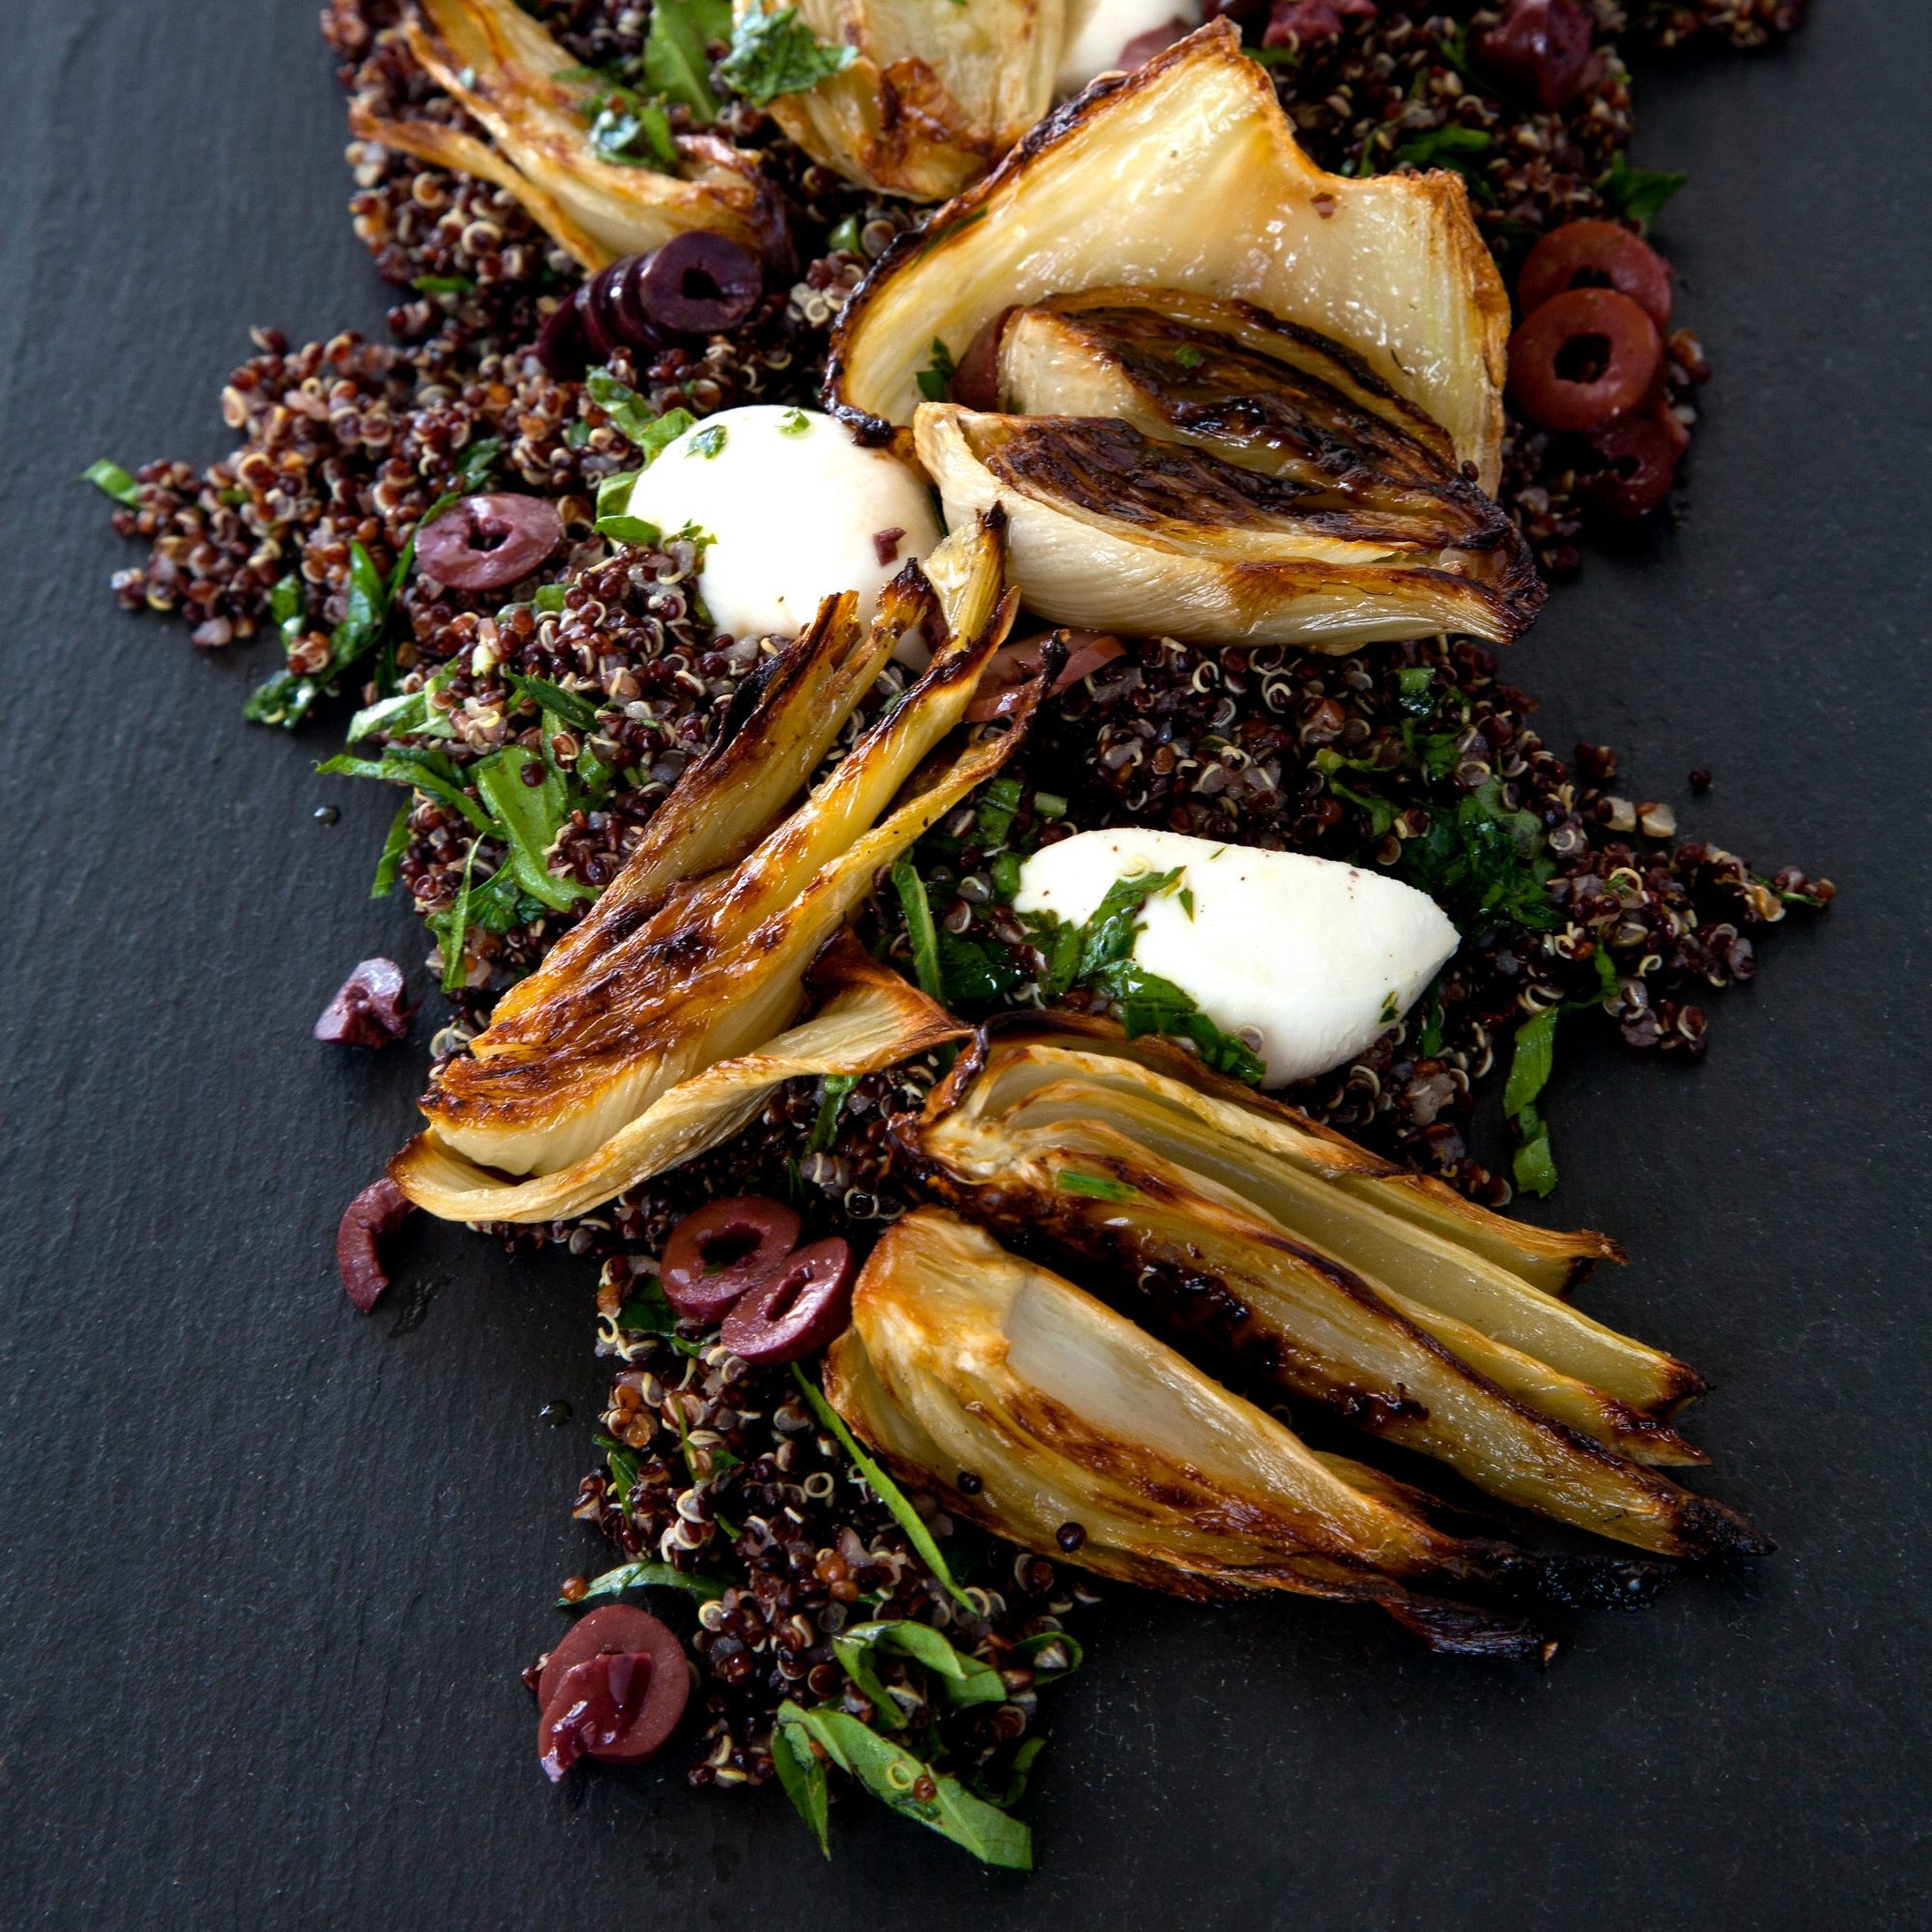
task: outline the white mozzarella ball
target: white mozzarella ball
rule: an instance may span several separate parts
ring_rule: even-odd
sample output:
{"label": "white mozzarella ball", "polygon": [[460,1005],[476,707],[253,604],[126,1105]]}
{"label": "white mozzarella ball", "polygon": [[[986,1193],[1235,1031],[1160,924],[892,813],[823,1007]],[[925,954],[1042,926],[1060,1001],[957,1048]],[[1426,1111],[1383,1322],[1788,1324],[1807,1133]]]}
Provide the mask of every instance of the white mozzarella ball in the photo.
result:
{"label": "white mozzarella ball", "polygon": [[1120,68],[1123,47],[1143,34],[1177,21],[1190,31],[1201,23],[1200,0],[1070,0],[1067,9],[1067,37],[1055,83],[1061,97],[1077,93],[1100,73]]}
{"label": "white mozzarella ball", "polygon": [[1079,924],[1091,917],[1109,889],[1122,878],[1181,869],[1174,887],[1145,900],[1133,956],[1138,965],[1179,985],[1224,1033],[1256,1030],[1267,1086],[1277,1086],[1328,1070],[1355,1057],[1408,1009],[1459,944],[1456,927],[1429,896],[1398,880],[1331,860],[1229,844],[1157,830],[1087,831],[1040,850],[1024,863],[1014,909]]}
{"label": "white mozzarella ball", "polygon": [[629,499],[628,512],[670,534],[692,524],[710,537],[696,583],[705,608],[720,630],[738,638],[794,635],[810,623],[823,597],[850,590],[860,592],[862,619],[870,620],[879,589],[909,560],[924,557],[943,535],[927,485],[914,469],[888,452],[860,446],[840,424],[821,412],[757,404],[714,413],[670,442],[638,479]]}

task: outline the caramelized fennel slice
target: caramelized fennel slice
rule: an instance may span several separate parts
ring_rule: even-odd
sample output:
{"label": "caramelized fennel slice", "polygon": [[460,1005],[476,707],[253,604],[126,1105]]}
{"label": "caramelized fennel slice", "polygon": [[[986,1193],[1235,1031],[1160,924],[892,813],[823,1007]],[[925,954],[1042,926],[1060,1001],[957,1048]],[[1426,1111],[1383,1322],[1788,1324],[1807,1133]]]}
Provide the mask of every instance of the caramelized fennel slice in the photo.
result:
{"label": "caramelized fennel slice", "polygon": [[[1260,1140],[1236,1140],[1183,1104],[1174,1083],[1147,1084],[1137,1092],[1075,1066],[1002,1115],[1009,1131],[1045,1146],[1056,1122],[1096,1122],[1225,1189],[1377,1285],[1398,1285],[1425,1328],[1440,1320],[1587,1389],[1591,1404],[1605,1404],[1601,1426],[1562,1417],[1645,1460],[1696,1463],[1704,1457],[1655,1420],[1705,1387],[1690,1366],[1596,1321],[1480,1256],[1273,1152]],[[1036,1072],[1053,1057],[1048,1049],[1034,1052]],[[1512,1387],[1515,1369],[1494,1378]]]}
{"label": "caramelized fennel slice", "polygon": [[1529,570],[1521,537],[1507,515],[1462,475],[1443,434],[1338,345],[1267,317],[1251,305],[1159,290],[1114,289],[1053,298],[1009,319],[1001,335],[998,355],[1000,408],[1014,414],[1119,419],[1149,438],[1183,443],[1297,492],[1293,508],[1320,529],[1402,551],[1505,550],[1520,573]]}
{"label": "caramelized fennel slice", "polygon": [[719,1145],[753,1122],[778,1085],[798,1077],[869,1073],[923,1053],[965,1031],[934,1003],[874,960],[849,932],[841,932],[812,971],[812,984],[829,996],[821,1011],[751,1054],[719,1061],[668,1090],[582,1161],[561,1172],[520,1181],[476,1165],[447,1144],[433,1125],[390,1161],[388,1175],[415,1205],[442,1218],[469,1222],[547,1222],[582,1213],[638,1183]]}
{"label": "caramelized fennel slice", "polygon": [[[799,19],[822,43],[854,47],[858,57],[810,88],[775,97],[766,109],[786,134],[815,159],[854,181],[883,191],[930,202],[955,193],[1021,137],[1049,108],[1065,28],[1062,0],[795,0]],[[741,18],[752,0],[737,0]]]}
{"label": "caramelized fennel slice", "polygon": [[[1214,1384],[1175,1353],[1055,1275],[1013,1259],[977,1230],[927,1208],[891,1228],[863,1270],[855,1296],[853,1324],[826,1358],[827,1397],[889,1461],[945,1494],[948,1508],[1004,1537],[1100,1574],[1196,1598],[1269,1588],[1378,1605],[1443,1649],[1529,1656],[1538,1639],[1514,1618],[1413,1596],[1403,1580],[1493,1580],[1498,1548],[1445,1536],[1389,1499],[1357,1492],[1270,1417]],[[971,1498],[952,1487],[955,1470],[973,1469],[983,1485]],[[1086,1533],[1074,1552],[1061,1548],[1055,1532],[1073,1521]]]}
{"label": "caramelized fennel slice", "polygon": [[780,231],[777,194],[728,144],[700,135],[678,140],[682,165],[694,178],[601,160],[590,146],[585,109],[596,85],[569,78],[575,66],[569,53],[512,0],[416,0],[421,14],[405,22],[404,37],[418,62],[486,132],[493,146],[466,130],[421,116],[390,121],[353,105],[350,125],[356,137],[404,152],[434,165],[475,174],[507,190],[585,270],[593,271],[625,255],[653,250],[684,229],[708,229],[767,253]]}
{"label": "caramelized fennel slice", "polygon": [[1054,621],[1094,630],[1168,634],[1209,644],[1294,642],[1333,652],[1456,630],[1505,643],[1526,629],[1542,601],[1542,586],[1522,546],[1462,550],[1406,548],[1355,509],[1314,507],[1310,490],[1180,443],[1153,440],[1123,421],[1100,418],[992,416],[943,404],[923,404],[914,417],[918,457],[939,490],[951,526],[1002,505],[1009,518],[1010,576],[1033,611]]}
{"label": "caramelized fennel slice", "polygon": [[[1598,1261],[1625,1262],[1623,1250],[1602,1232],[1542,1230],[1481,1208],[1436,1179],[1413,1175],[1297,1110],[1206,1067],[1197,1056],[1155,1035],[1127,1039],[1116,1021],[1057,1009],[1045,1015],[1006,1014],[984,1025],[948,1086],[949,1103],[979,1111],[1004,1104],[1008,1090],[1019,1094],[1054,1075],[1062,1054],[1077,1052],[1086,1077],[1120,1082],[1126,1091],[1151,1094],[1239,1139],[1252,1139],[1307,1173],[1332,1179],[1343,1191],[1439,1235],[1554,1296],[1573,1287]],[[1677,1399],[1701,1391],[1700,1382],[1677,1392]],[[1038,1063],[1021,1048],[1046,1049]],[[978,1077],[982,1067],[990,1085],[981,1091]]]}
{"label": "caramelized fennel slice", "polygon": [[[818,871],[802,891],[743,938],[702,964],[687,960],[682,981],[673,988],[669,973],[643,980],[629,1022],[582,1049],[565,1044],[539,1059],[453,1063],[423,1107],[444,1143],[479,1163],[510,1172],[554,1172],[572,1166],[672,1085],[713,1060],[745,1050],[781,1030],[798,1010],[802,976],[812,955],[872,889],[873,878],[1007,760],[1016,739],[1004,732],[967,747],[933,783]],[[999,639],[990,632],[965,683],[966,696]]]}
{"label": "caramelized fennel slice", "polygon": [[828,368],[828,404],[869,439],[905,440],[936,336],[957,359],[1001,311],[1073,291],[1139,284],[1245,301],[1338,343],[1447,434],[1456,463],[1474,463],[1478,484],[1492,491],[1499,474],[1509,306],[1498,274],[1471,218],[1463,182],[1448,172],[1352,179],[1325,174],[1300,151],[1267,72],[1243,53],[1237,29],[1220,19],[1127,75],[1106,76],[1033,129],[992,175],[892,244],[839,316]]}

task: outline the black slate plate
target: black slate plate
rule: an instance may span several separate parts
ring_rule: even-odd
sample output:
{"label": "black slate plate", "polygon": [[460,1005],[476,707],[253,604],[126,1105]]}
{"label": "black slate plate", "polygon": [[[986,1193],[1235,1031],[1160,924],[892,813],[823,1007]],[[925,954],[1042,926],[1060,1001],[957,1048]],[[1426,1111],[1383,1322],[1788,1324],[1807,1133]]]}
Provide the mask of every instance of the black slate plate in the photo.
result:
{"label": "black slate plate", "polygon": [[[566,1516],[598,1392],[582,1266],[517,1266],[457,1230],[412,1236],[408,1270],[428,1300],[364,1322],[339,1295],[328,1252],[336,1213],[410,1126],[419,1055],[368,1059],[312,1046],[305,1027],[352,959],[422,952],[402,908],[362,898],[388,803],[309,772],[323,746],[242,727],[236,710],[263,654],[198,663],[177,628],[117,616],[104,579],[128,558],[72,474],[97,454],[223,453],[214,397],[259,319],[300,337],[380,323],[384,299],[346,221],[341,110],[307,4],[12,0],[0,51],[0,548],[6,851],[5,1365],[0,1787],[9,1922],[95,1928],[595,1924],[1021,1926],[1570,1929],[1620,1919],[1869,1931],[1926,1923],[1924,1098],[1926,448],[1923,79],[1932,70],[1932,9],[1832,0],[1788,52],[1698,60],[1642,79],[1639,160],[1691,171],[1664,230],[1717,368],[1684,526],[1590,566],[1514,661],[1560,748],[1583,731],[1622,747],[1633,785],[1732,849],[1833,874],[1839,907],[1766,945],[1762,980],[1714,1002],[1713,1054],[1694,1073],[1607,1049],[1566,1056],[1552,1094],[1567,1217],[1617,1231],[1637,1258],[1592,1304],[1705,1366],[1723,1384],[1695,1426],[1718,1459],[1711,1484],[1780,1540],[1775,1560],[1678,1585],[1647,1616],[1587,1618],[1548,1676],[1433,1661],[1378,1619],[1291,1602],[1209,1614],[1122,1596],[1096,1617],[1028,1806],[1042,1857],[1032,1880],[984,1876],[953,1849],[854,1803],[825,1869],[780,1798],[705,1799],[660,1772],[544,1786],[517,1665],[560,1629],[548,1597],[594,1550]],[[561,1396],[581,1420],[547,1429],[536,1411]],[[1693,805],[1683,775],[1702,762],[1718,785]]]}

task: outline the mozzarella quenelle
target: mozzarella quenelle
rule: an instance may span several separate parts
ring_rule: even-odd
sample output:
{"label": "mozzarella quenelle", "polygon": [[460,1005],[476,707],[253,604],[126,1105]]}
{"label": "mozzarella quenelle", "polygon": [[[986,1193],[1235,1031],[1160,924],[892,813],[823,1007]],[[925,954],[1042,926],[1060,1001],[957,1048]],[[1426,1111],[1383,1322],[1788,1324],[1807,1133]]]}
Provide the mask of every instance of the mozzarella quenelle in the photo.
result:
{"label": "mozzarella quenelle", "polygon": [[668,443],[636,481],[627,513],[670,533],[694,525],[709,538],[697,578],[698,592],[716,627],[738,638],[798,634],[811,621],[823,597],[850,590],[860,592],[860,621],[870,621],[878,591],[910,560],[924,557],[944,536],[929,491],[921,475],[890,452],[859,446],[840,424],[823,413],[781,406],[753,404],[708,416]]}
{"label": "mozzarella quenelle", "polygon": [[1069,0],[1067,11],[1068,32],[1056,80],[1056,91],[1064,97],[1078,92],[1101,73],[1121,67],[1123,50],[1139,37],[1173,24],[1187,32],[1201,24],[1202,10],[1198,0]]}
{"label": "mozzarella quenelle", "polygon": [[1224,843],[1165,831],[1087,831],[1041,849],[1024,862],[1013,908],[1021,914],[1051,914],[1069,925],[1089,920],[1110,888],[1126,877],[1179,871],[1172,886],[1145,899],[1132,956],[1141,967],[1180,986],[1221,1030],[1248,1037],[1265,1063],[1264,1085],[1277,1086],[1325,1071],[1357,1056],[1409,1008],[1458,946],[1457,928],[1429,896],[1395,879],[1333,860]]}

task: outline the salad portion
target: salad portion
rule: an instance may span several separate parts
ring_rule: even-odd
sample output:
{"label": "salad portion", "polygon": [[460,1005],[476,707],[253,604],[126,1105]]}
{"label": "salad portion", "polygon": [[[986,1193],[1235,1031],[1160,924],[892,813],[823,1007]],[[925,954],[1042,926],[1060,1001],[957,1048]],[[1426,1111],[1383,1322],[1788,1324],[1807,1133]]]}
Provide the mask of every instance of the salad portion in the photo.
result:
{"label": "salad portion", "polygon": [[247,703],[255,724],[347,739],[320,769],[401,790],[371,895],[406,894],[426,926],[427,966],[362,960],[313,1027],[332,1049],[429,1045],[421,1128],[343,1215],[337,1260],[357,1307],[381,1305],[386,1236],[413,1211],[583,1257],[612,1385],[574,1513],[615,1547],[562,1586],[573,1620],[528,1670],[544,1773],[677,1757],[696,1786],[780,1786],[829,1856],[836,1802],[861,1791],[997,1866],[1033,1861],[1019,1806],[1043,1741],[1041,1692],[1081,1664],[1080,1607],[1117,1586],[1202,1601],[1281,1592],[1377,1609],[1435,1653],[1548,1662],[1574,1613],[1646,1603],[1675,1565],[1770,1548],[1742,1514],[1691,1485],[1696,1369],[1589,1316],[1576,1293],[1616,1240],[1534,1227],[1499,1211],[1559,1182],[1549,1103],[1565,1029],[1613,1026],[1633,1047],[1701,1057],[1710,991],[1753,976],[1758,939],[1832,887],[1679,836],[1674,785],[1637,795],[1605,746],[1556,756],[1500,673],[1590,525],[1641,523],[1678,488],[1707,365],[1647,231],[1682,180],[1632,166],[1629,48],[1784,32],[1792,5],[1414,7],[1388,0],[1232,6],[742,0],[333,0],[324,23],[351,99],[356,225],[398,295],[388,344],[259,342],[222,399],[243,447],[201,478],[171,463],[90,471],[150,555],[117,580],[124,602],[185,614],[208,650],[272,632],[283,656]]}

